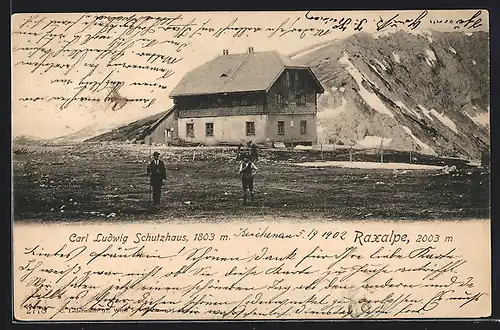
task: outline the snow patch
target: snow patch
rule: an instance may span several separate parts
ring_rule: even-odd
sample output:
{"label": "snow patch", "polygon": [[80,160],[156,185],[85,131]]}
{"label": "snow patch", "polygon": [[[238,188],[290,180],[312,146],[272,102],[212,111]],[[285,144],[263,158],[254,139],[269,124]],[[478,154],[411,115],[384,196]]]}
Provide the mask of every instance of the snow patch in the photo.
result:
{"label": "snow patch", "polygon": [[355,148],[379,148],[382,144],[383,146],[387,146],[391,143],[392,139],[393,138],[384,138],[376,136],[366,136],[361,140],[357,141],[357,142],[354,147]]}
{"label": "snow patch", "polygon": [[395,104],[401,109],[407,112],[408,113],[415,115],[418,119],[421,119],[423,117],[419,113],[412,109],[407,108],[401,101],[396,101]]}
{"label": "snow patch", "polygon": [[435,151],[430,147],[422,141],[415,136],[412,132],[411,129],[406,126],[401,126],[402,128],[422,149],[424,153],[427,153],[433,155],[437,155]]}
{"label": "snow patch", "polygon": [[436,63],[437,59],[434,52],[431,50],[427,49],[425,50],[426,54],[426,62],[427,62],[429,66],[434,67],[434,66]]}
{"label": "snow patch", "polygon": [[[347,65],[348,66],[343,68],[354,78],[360,85],[363,80],[367,81],[372,85],[378,88],[378,86],[375,82],[370,79],[355,66],[353,64],[349,59],[348,55],[344,52],[343,57],[339,58],[339,63]],[[378,70],[372,65],[368,63],[368,65],[378,72]]]}
{"label": "snow patch", "polygon": [[453,54],[457,54],[457,52],[453,47],[449,47],[449,51],[453,53]]}
{"label": "snow patch", "polygon": [[474,34],[470,32],[465,32],[463,33],[467,36],[471,36]]}
{"label": "snow patch", "polygon": [[423,107],[422,105],[418,104],[419,110],[420,108],[422,112],[424,116],[425,116],[432,121],[434,121],[433,117],[431,116],[430,115],[430,111]]}
{"label": "snow patch", "polygon": [[477,64],[475,60],[473,58],[472,63],[474,66]]}
{"label": "snow patch", "polygon": [[397,53],[393,52],[392,54],[395,61],[396,62],[399,64],[401,63],[400,57]]}
{"label": "snow patch", "polygon": [[442,113],[440,113],[434,109],[431,109],[431,113],[443,124],[449,128],[453,131],[458,134],[458,130],[456,124],[448,117]]}
{"label": "snow patch", "polygon": [[481,126],[489,127],[489,111],[485,113],[473,116],[469,115],[466,111],[463,111],[463,112],[467,117],[473,121],[478,125],[483,125]]}
{"label": "snow patch", "polygon": [[298,145],[293,149],[298,150],[311,150],[314,148],[311,146]]}
{"label": "snow patch", "polygon": [[477,115],[471,118],[473,120],[478,124],[483,126],[488,127],[489,125],[489,112],[485,112],[487,113]]}
{"label": "snow patch", "polygon": [[375,59],[375,61],[379,66],[382,70],[387,71],[387,67],[381,62],[377,59]]}
{"label": "snow patch", "polygon": [[327,161],[325,162],[311,162],[299,163],[295,164],[296,166],[309,167],[339,167],[346,168],[369,169],[381,169],[404,170],[439,170],[444,168],[444,166],[427,165],[419,164],[397,163],[387,163],[365,162],[357,162],[335,161]]}
{"label": "snow patch", "polygon": [[378,112],[389,116],[394,118],[394,115],[384,104],[378,97],[377,95],[365,89],[362,84],[363,79],[366,79],[358,69],[353,65],[349,59],[347,54],[345,53],[339,60],[340,63],[345,65],[346,70],[356,81],[359,87],[359,92],[364,101],[371,107]]}

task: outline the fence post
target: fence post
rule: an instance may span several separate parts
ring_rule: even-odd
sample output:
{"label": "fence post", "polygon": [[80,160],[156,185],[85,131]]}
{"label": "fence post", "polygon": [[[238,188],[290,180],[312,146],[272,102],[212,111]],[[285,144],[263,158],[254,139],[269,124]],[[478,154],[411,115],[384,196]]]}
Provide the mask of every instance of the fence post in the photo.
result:
{"label": "fence post", "polygon": [[349,152],[350,162],[352,162],[352,146],[349,147]]}
{"label": "fence post", "polygon": [[383,164],[383,139],[381,142],[380,148],[381,164]]}
{"label": "fence post", "polygon": [[322,141],[320,145],[321,147],[321,160],[324,161],[323,152],[323,144]]}
{"label": "fence post", "polygon": [[412,161],[412,153],[413,145],[413,141],[412,140],[410,147],[409,158],[409,162],[411,165]]}

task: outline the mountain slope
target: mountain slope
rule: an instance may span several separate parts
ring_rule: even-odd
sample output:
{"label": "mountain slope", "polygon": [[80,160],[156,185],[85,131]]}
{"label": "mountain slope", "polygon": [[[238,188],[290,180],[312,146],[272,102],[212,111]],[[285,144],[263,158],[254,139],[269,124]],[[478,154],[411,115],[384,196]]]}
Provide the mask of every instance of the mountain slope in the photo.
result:
{"label": "mountain slope", "polygon": [[347,144],[371,141],[380,144],[380,139],[386,139],[384,143],[388,148],[408,150],[413,145],[413,149],[424,153],[473,158],[477,158],[489,145],[488,115],[489,111],[489,42],[487,33],[477,32],[470,35],[457,32],[427,32],[415,34],[400,32],[375,37],[362,33],[299,53],[293,59],[310,66],[327,91],[318,100],[318,129],[322,140]]}

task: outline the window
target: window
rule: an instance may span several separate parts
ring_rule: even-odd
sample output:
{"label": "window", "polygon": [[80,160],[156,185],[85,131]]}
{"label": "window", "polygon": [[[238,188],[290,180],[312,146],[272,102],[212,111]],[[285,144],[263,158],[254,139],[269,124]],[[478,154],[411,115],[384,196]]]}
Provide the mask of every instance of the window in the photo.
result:
{"label": "window", "polygon": [[205,128],[206,132],[206,136],[209,137],[214,136],[214,124],[212,123],[206,123]]}
{"label": "window", "polygon": [[246,122],[246,135],[249,136],[254,136],[255,134],[255,123],[253,122]]}
{"label": "window", "polygon": [[278,121],[278,135],[285,135],[285,128],[284,121]]}
{"label": "window", "polygon": [[194,124],[192,123],[187,123],[186,126],[186,137],[190,138],[194,138]]}
{"label": "window", "polygon": [[299,72],[295,72],[294,75],[294,87],[297,88],[299,87]]}
{"label": "window", "polygon": [[279,104],[283,104],[283,97],[281,93],[278,93],[277,96],[277,103]]}
{"label": "window", "polygon": [[285,82],[287,88],[291,87],[291,84],[290,71],[287,71],[285,74],[286,82],[286,84]]}
{"label": "window", "polygon": [[304,93],[300,93],[296,95],[296,103],[298,106],[302,106],[306,105],[306,94]]}
{"label": "window", "polygon": [[300,133],[303,134],[307,134],[307,121],[305,120],[301,120],[300,125]]}

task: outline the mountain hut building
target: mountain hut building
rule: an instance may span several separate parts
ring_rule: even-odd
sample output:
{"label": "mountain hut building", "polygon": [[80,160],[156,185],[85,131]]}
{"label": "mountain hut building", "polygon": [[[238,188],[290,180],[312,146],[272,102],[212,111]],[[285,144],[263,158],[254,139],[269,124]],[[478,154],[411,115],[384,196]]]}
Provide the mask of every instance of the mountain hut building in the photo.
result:
{"label": "mountain hut building", "polygon": [[277,142],[292,144],[315,144],[317,137],[316,119],[317,107],[317,95],[323,93],[324,89],[310,68],[296,63],[289,58],[275,51],[254,52],[250,46],[247,53],[231,54],[225,49],[221,55],[186,74],[170,94],[175,106],[148,130],[147,136],[142,136],[143,143],[168,143],[176,139],[190,143],[198,143],[206,145],[231,144],[244,144],[249,141],[258,144],[271,144]]}

